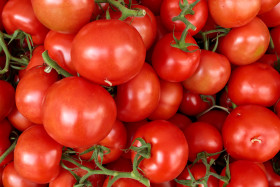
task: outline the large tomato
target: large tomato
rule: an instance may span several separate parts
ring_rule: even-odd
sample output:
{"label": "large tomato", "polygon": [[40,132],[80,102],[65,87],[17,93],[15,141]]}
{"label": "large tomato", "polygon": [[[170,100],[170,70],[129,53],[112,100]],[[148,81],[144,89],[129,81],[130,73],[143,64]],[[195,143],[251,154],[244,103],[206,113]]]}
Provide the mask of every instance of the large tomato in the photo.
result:
{"label": "large tomato", "polygon": [[[140,127],[135,134],[134,138],[143,138],[146,142],[151,144],[151,157],[142,161],[139,166],[145,175],[151,182],[158,183],[166,182],[172,180],[178,176],[182,172],[184,168],[187,163],[189,150],[187,141],[182,131],[177,127],[171,123],[163,120],[155,120]],[[141,146],[141,144],[137,139],[133,145],[137,147]],[[132,152],[132,156],[131,159],[133,160],[137,152]]]}
{"label": "large tomato", "polygon": [[236,65],[243,65],[252,63],[256,61],[263,56],[266,51],[268,47],[270,38],[269,31],[267,27],[259,18],[255,17],[252,21],[245,25],[237,28],[233,28],[219,43],[219,51],[228,58],[230,62]]}
{"label": "large tomato", "polygon": [[89,22],[93,12],[95,4],[93,0],[59,0],[61,1],[53,0],[31,0],[33,9],[36,16],[40,21],[43,24],[48,28],[55,31],[65,33],[76,33],[82,27]]}
{"label": "large tomato", "polygon": [[2,121],[12,110],[14,106],[15,100],[15,91],[11,84],[5,81],[1,80],[0,81],[0,91],[1,89],[0,96],[0,121]]}
{"label": "large tomato", "polygon": [[261,8],[258,14],[259,14],[259,15],[269,11],[280,2],[279,0],[262,0],[261,3]]}
{"label": "large tomato", "polygon": [[96,83],[108,86],[109,85],[118,85],[126,82],[136,76],[136,74],[140,72],[145,60],[146,48],[140,35],[134,27],[120,20],[99,20],[90,23],[83,27],[76,35],[72,44],[71,54],[72,62],[75,68],[80,75]]}
{"label": "large tomato", "polygon": [[32,182],[44,184],[49,182],[57,177],[59,173],[60,169],[60,163],[62,152],[62,146],[55,141],[47,134],[42,125],[34,125],[23,132],[18,139],[18,141],[14,151],[14,166],[19,175],[28,180]]}
{"label": "large tomato", "polygon": [[275,27],[280,25],[280,2],[270,10],[269,11],[264,13],[260,15],[259,16],[268,27]]}
{"label": "large tomato", "polygon": [[46,130],[50,136],[58,142],[65,146],[68,146],[73,148],[80,147],[89,147],[97,143],[101,140],[106,137],[111,130],[116,118],[116,106],[114,101],[110,94],[102,87],[79,77],[69,77],[61,80],[52,85],[48,90],[43,105],[43,123]]}
{"label": "large tomato", "polygon": [[261,0],[227,0],[228,1],[222,0],[208,0],[209,10],[215,22],[219,25],[226,28],[239,27],[244,25],[250,22],[258,13],[261,7]]}
{"label": "large tomato", "polygon": [[229,114],[224,123],[222,131],[224,146],[228,153],[235,159],[241,159],[250,160],[256,162],[264,162],[272,158],[276,155],[279,150],[280,146],[280,119],[270,110],[264,107],[256,105],[243,105],[236,108]]}
{"label": "large tomato", "polygon": [[73,187],[75,185],[76,181],[76,180],[72,174],[68,171],[64,169],[61,168],[60,171],[59,175],[53,180],[49,183],[49,187]]}
{"label": "large tomato", "polygon": [[277,173],[275,171],[273,167],[273,164],[271,160],[268,161],[264,163],[264,164],[266,172],[266,174],[269,184],[270,187],[279,187],[280,185],[280,175]]}

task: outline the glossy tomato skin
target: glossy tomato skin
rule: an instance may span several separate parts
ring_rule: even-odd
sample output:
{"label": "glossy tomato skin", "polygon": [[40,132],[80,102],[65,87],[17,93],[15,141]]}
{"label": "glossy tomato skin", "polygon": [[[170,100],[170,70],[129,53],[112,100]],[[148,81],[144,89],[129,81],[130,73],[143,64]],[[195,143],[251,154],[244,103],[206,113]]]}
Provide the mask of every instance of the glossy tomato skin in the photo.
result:
{"label": "glossy tomato skin", "polygon": [[272,161],[270,160],[264,163],[266,174],[269,184],[270,187],[279,187],[280,185],[280,175],[275,172],[273,166]]}
{"label": "glossy tomato skin", "polygon": [[[231,178],[227,186],[228,187],[244,186],[249,187],[268,187],[269,185],[264,171],[261,169],[259,165],[253,162],[249,161],[242,160],[238,160],[230,164],[229,166],[231,177]],[[225,172],[226,168],[225,167],[220,175],[225,176]],[[222,187],[224,183],[220,179],[219,186],[220,187]]]}
{"label": "glossy tomato skin", "polygon": [[[136,187],[144,187],[146,186],[137,181],[133,179],[125,178],[121,178],[117,180],[112,186],[113,187],[133,187],[131,186]],[[104,182],[103,185],[103,187],[107,187],[109,179],[109,175]]]}
{"label": "glossy tomato skin", "polygon": [[76,180],[72,174],[68,171],[62,168],[61,167],[59,175],[52,181],[49,183],[49,187],[71,187],[75,185],[76,181]]}
{"label": "glossy tomato skin", "polygon": [[26,72],[24,76],[20,81],[17,87],[16,92],[16,105],[19,112],[29,120],[34,123],[38,124],[42,124],[43,122],[42,104],[45,97],[47,91],[50,86],[58,80],[58,76],[57,72],[53,69],[49,74],[44,71],[45,67],[43,66],[36,66],[38,67],[34,67],[27,72]]}
{"label": "glossy tomato skin", "polygon": [[237,28],[233,28],[220,42],[218,47],[220,52],[221,53],[226,56],[231,63],[237,65],[244,65],[252,63],[256,61],[263,56],[268,47],[270,38],[268,29],[266,26],[259,18],[255,17],[252,21],[245,25]]}
{"label": "glossy tomato skin", "polygon": [[[0,1],[0,12],[2,13],[3,8],[5,4],[7,1],[8,0],[4,0]],[[0,14],[0,30],[3,31],[4,29],[2,21],[2,14]]]}
{"label": "glossy tomato skin", "polygon": [[6,187],[40,187],[44,187],[48,185],[46,184],[39,184],[35,183],[23,178],[23,177],[19,175],[17,171],[15,170],[14,166],[14,162],[10,162],[4,169],[2,176],[3,184]]}
{"label": "glossy tomato skin", "polygon": [[32,39],[35,44],[42,44],[48,31],[48,29],[41,24],[37,18],[36,18],[32,8],[31,1],[32,0],[9,0],[5,5],[3,9],[2,15],[2,19],[4,27],[7,32],[7,33],[12,34],[15,30],[20,29],[25,32],[31,35]]}
{"label": "glossy tomato skin", "polygon": [[228,81],[231,73],[231,68],[230,63],[226,57],[220,54],[210,51],[205,50],[201,50],[200,61],[199,65],[194,74],[183,82],[183,85],[186,89],[199,94],[208,95],[212,95],[217,93],[224,88],[224,87]]}
{"label": "glossy tomato skin", "polygon": [[271,38],[273,41],[274,46],[274,50],[279,56],[280,52],[280,26],[278,26],[274,28],[270,31],[271,37]]}
{"label": "glossy tomato skin", "polygon": [[34,125],[23,132],[20,136],[14,151],[14,166],[19,175],[28,180],[32,182],[44,184],[49,182],[57,177],[59,173],[60,169],[60,162],[62,154],[62,145],[61,145],[55,141],[47,134],[42,125]]}
{"label": "glossy tomato skin", "polygon": [[251,104],[255,104],[268,107],[273,105],[277,101],[280,96],[280,74],[273,68],[269,65],[261,63],[254,63],[247,65],[238,67],[234,70],[228,83],[228,96],[234,103],[238,105]]}
{"label": "glossy tomato skin", "polygon": [[258,13],[261,7],[261,0],[249,0],[245,1],[237,0],[226,0],[228,1],[220,0],[209,0],[208,3],[210,13],[215,22],[219,25],[226,28],[239,27],[244,25],[250,22]]}
{"label": "glossy tomato skin", "polygon": [[264,162],[272,158],[276,155],[279,150],[280,133],[280,120],[273,112],[266,108],[261,106],[255,105],[242,105],[234,109],[227,117],[223,126],[222,133],[223,138],[224,146],[228,153],[235,159],[241,159],[248,160],[256,162]]}
{"label": "glossy tomato skin", "polygon": [[280,2],[277,2],[279,3],[270,10],[269,11],[258,16],[267,26],[268,27],[275,27],[280,25]]}
{"label": "glossy tomato skin", "polygon": [[[175,31],[183,31],[186,26],[182,21],[172,21],[172,19],[180,14],[181,10],[180,5],[179,7],[179,2],[183,3],[183,1],[179,0],[163,0],[161,5],[160,14],[161,19],[166,28],[171,32],[175,29]],[[201,0],[193,7],[194,15],[188,14],[184,17],[192,24],[196,27],[196,30],[189,29],[188,31],[192,36],[196,34],[202,29],[205,24],[207,20],[208,14],[208,8],[207,1],[205,0]],[[191,4],[195,2],[195,0],[188,0],[188,3]]]}
{"label": "glossy tomato skin", "polygon": [[257,61],[259,62],[267,64],[273,67],[274,68],[277,63],[276,64],[277,60],[277,56],[274,54],[265,54]]}
{"label": "glossy tomato skin", "polygon": [[162,80],[160,80],[160,99],[157,107],[153,112],[148,118],[151,120],[159,120],[159,119],[163,120],[167,120],[175,114],[178,110],[183,97],[183,88],[181,84],[182,83],[175,83]]}
{"label": "glossy tomato skin", "polygon": [[43,104],[43,123],[46,130],[51,137],[63,145],[74,148],[81,147],[89,147],[97,143],[104,138],[111,130],[116,118],[116,106],[114,101],[110,94],[102,87],[79,77],[68,77],[57,82],[49,88]]}
{"label": "glossy tomato skin", "polygon": [[228,115],[228,113],[222,110],[210,110],[210,111],[198,117],[197,120],[199,122],[205,122],[210,124],[217,128],[220,132],[222,131],[222,127],[226,118]]}
{"label": "glossy tomato skin", "polygon": [[23,131],[29,127],[33,125],[35,125],[35,123],[33,123],[21,114],[18,110],[16,106],[15,105],[13,109],[8,116],[8,119],[9,121],[13,126],[14,127],[20,131]]}
{"label": "glossy tomato skin", "polygon": [[[139,128],[135,134],[134,138],[143,138],[146,142],[151,144],[151,158],[145,159],[141,162],[139,166],[143,172],[146,177],[153,183],[159,183],[166,182],[172,180],[178,176],[182,172],[184,168],[187,163],[189,150],[187,141],[182,131],[177,127],[171,123],[164,120],[155,120]],[[138,147],[142,145],[138,140],[133,145]],[[133,160],[136,154],[135,152],[132,152],[131,160]]]}
{"label": "glossy tomato skin", "polygon": [[95,4],[94,1],[88,0],[62,0],[58,1],[54,0],[31,0],[33,9],[36,16],[41,23],[51,30],[63,33],[75,33],[79,31],[79,29],[89,22],[93,12]]}
{"label": "glossy tomato skin", "polygon": [[15,103],[15,90],[10,83],[7,82],[3,80],[0,80],[0,91],[1,89],[0,96],[0,121],[2,121],[12,110]]}
{"label": "glossy tomato skin", "polygon": [[[184,129],[184,133],[188,143],[189,147],[189,161],[193,162],[196,158],[198,153],[205,151],[208,153],[214,153],[222,151],[223,147],[223,143],[221,133],[215,127],[210,124],[203,122],[195,122],[190,125],[186,128]],[[218,158],[219,154],[217,154],[217,155],[209,157],[208,159],[213,158],[215,159]]]}
{"label": "glossy tomato skin", "polygon": [[72,44],[71,55],[72,61],[75,68],[80,75],[96,83],[108,86],[108,84],[117,85],[124,83],[135,77],[137,73],[139,73],[144,63],[146,50],[143,40],[137,30],[132,26],[120,20],[98,20],[88,24],[79,31],[75,37]]}
{"label": "glossy tomato skin", "polygon": [[264,13],[269,11],[274,7],[280,2],[279,0],[262,0],[261,3],[261,8],[258,14],[259,15],[263,14]]}
{"label": "glossy tomato skin", "polygon": [[117,94],[115,98],[116,103],[117,107],[117,117],[120,121],[129,122],[134,122],[143,120],[149,116],[156,108],[158,104],[160,97],[160,81],[152,67],[149,64],[145,63],[142,69],[139,74],[131,80],[117,87]]}
{"label": "glossy tomato skin", "polygon": [[48,52],[49,56],[55,61],[64,69],[75,76],[76,72],[75,69],[71,60],[71,48],[73,40],[75,36],[75,34],[64,34],[53,31],[49,31],[45,39],[44,46],[44,48],[49,51]]}
{"label": "glossy tomato skin", "polygon": [[[161,79],[172,82],[180,82],[185,80],[191,76],[195,71],[199,65],[200,57],[200,51],[198,46],[191,46],[186,49],[193,51],[189,53],[173,47],[169,44],[174,44],[173,34],[171,33],[166,35],[160,40],[156,43],[152,56],[152,65],[155,70]],[[185,41],[188,43],[197,44],[193,37],[188,34]],[[180,33],[175,32],[175,37],[180,38]]]}
{"label": "glossy tomato skin", "polygon": [[192,123],[191,119],[187,117],[187,116],[180,113],[177,113],[174,115],[169,119],[168,120],[168,121],[177,126],[183,131],[186,127]]}

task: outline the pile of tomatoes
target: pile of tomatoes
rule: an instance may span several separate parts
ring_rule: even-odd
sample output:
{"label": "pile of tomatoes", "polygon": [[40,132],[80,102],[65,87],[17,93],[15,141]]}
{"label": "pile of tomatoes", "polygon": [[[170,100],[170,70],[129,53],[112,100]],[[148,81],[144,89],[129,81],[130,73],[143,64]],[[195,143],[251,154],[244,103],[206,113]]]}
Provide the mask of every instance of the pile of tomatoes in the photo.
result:
{"label": "pile of tomatoes", "polygon": [[54,187],[82,186],[107,187],[145,186],[160,187],[204,186],[219,187],[225,186],[268,187],[280,186],[280,59],[280,0],[134,0],[0,0],[0,170],[0,186],[13,187],[49,186]]}

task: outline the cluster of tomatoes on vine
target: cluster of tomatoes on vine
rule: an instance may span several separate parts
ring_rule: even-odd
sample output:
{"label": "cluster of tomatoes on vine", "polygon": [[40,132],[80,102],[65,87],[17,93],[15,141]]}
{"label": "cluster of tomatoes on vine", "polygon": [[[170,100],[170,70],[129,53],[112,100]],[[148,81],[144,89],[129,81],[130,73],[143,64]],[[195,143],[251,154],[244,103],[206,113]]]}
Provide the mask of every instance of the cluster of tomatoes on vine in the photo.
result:
{"label": "cluster of tomatoes on vine", "polygon": [[0,186],[11,187],[49,186],[54,187],[65,186],[124,187],[129,185],[135,187],[151,186],[155,187],[210,186],[221,186],[272,187],[280,185],[280,73],[280,0],[226,0],[71,0],[50,1],[46,0],[0,0],[0,7]]}

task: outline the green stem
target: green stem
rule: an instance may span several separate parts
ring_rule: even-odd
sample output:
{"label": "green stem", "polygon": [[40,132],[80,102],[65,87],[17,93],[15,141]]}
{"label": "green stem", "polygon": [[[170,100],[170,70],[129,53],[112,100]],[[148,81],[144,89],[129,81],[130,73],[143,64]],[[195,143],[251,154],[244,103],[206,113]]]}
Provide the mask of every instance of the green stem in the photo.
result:
{"label": "green stem", "polygon": [[43,58],[45,63],[50,67],[56,70],[58,74],[60,74],[64,76],[65,77],[67,77],[74,76],[62,68],[53,60],[49,57],[48,52],[47,50],[43,52],[42,55]]}
{"label": "green stem", "polygon": [[15,140],[11,146],[0,156],[0,163],[2,163],[2,162],[14,149],[17,143],[17,140]]}
{"label": "green stem", "polygon": [[4,35],[1,31],[0,34],[0,45],[5,54],[6,58],[6,62],[4,68],[0,70],[0,74],[2,74],[7,73],[9,68],[11,57],[11,55],[6,45],[4,38]]}

